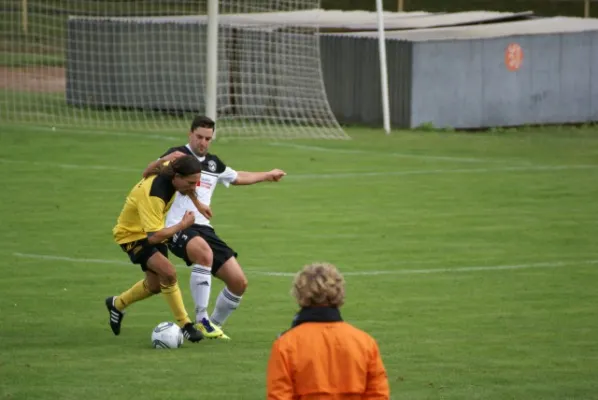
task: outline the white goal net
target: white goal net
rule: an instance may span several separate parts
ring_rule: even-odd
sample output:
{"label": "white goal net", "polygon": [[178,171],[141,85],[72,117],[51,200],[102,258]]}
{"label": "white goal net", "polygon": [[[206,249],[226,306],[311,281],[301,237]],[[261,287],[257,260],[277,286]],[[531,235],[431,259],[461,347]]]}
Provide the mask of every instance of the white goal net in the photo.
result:
{"label": "white goal net", "polygon": [[[207,35],[207,0],[4,0],[0,20],[0,115],[3,122],[96,127],[107,129],[150,130],[187,129],[192,115],[206,113]],[[218,57],[216,96],[218,134],[228,137],[315,138],[347,138],[329,107],[321,71],[320,52],[317,22],[313,21],[321,0],[223,0],[219,2]]]}

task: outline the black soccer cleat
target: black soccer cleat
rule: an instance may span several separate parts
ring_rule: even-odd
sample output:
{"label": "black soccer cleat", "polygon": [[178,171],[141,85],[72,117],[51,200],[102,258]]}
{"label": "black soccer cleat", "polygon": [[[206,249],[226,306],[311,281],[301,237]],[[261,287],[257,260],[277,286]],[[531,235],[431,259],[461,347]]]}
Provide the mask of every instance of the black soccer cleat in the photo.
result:
{"label": "black soccer cleat", "polygon": [[109,313],[110,318],[109,323],[110,321],[110,326],[112,330],[115,335],[120,335],[121,324],[124,317],[124,312],[119,311],[115,306],[114,303],[116,296],[112,296],[105,299],[105,303]]}
{"label": "black soccer cleat", "polygon": [[191,342],[197,342],[201,341],[204,337],[202,333],[191,323],[187,323],[182,329],[183,335],[185,338]]}

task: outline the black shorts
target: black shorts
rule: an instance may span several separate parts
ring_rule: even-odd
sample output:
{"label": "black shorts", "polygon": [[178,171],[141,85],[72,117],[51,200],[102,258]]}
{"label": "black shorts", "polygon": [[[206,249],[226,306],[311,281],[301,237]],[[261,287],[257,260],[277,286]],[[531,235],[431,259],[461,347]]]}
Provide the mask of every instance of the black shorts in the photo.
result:
{"label": "black shorts", "polygon": [[127,253],[133,264],[140,264],[142,271],[147,271],[147,262],[151,256],[157,252],[161,253],[166,257],[168,257],[168,249],[166,243],[161,243],[153,245],[148,243],[148,239],[143,239],[137,241],[126,243],[120,245],[123,251]]}
{"label": "black shorts", "polygon": [[182,231],[178,232],[168,241],[168,247],[172,253],[186,262],[187,266],[191,266],[193,263],[187,256],[186,247],[188,242],[194,237],[198,236],[204,239],[210,247],[213,253],[213,260],[211,272],[214,276],[222,265],[232,257],[236,257],[239,255],[232,249],[221,239],[217,236],[213,228],[209,226],[195,224],[190,227]]}

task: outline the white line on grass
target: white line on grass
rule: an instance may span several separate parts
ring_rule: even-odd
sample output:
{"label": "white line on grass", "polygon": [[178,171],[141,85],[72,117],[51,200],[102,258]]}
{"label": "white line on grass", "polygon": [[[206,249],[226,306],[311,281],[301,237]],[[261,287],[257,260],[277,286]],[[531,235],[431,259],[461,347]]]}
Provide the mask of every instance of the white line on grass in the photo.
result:
{"label": "white line on grass", "polygon": [[390,176],[427,175],[473,173],[514,172],[552,171],[571,170],[578,170],[597,169],[598,165],[555,165],[553,166],[518,166],[487,168],[448,169],[432,169],[416,170],[394,171],[366,172],[330,173],[308,174],[290,174],[284,179],[333,179],[363,177]]}
{"label": "white line on grass", "polygon": [[42,132],[46,134],[62,135],[60,134],[73,135],[98,136],[132,137],[130,138],[148,139],[166,141],[185,141],[185,136],[183,132],[180,137],[178,136],[172,136],[147,133],[140,133],[116,131],[80,129],[60,127],[38,126],[30,126],[26,127],[19,127],[20,131],[25,129],[33,130],[37,133]]}
{"label": "white line on grass", "polygon": [[69,164],[57,163],[41,162],[33,161],[15,160],[3,158],[0,158],[0,163],[15,164],[22,164],[38,166],[45,168],[50,167],[68,169],[95,170],[117,171],[120,172],[136,172],[140,173],[144,169],[140,167],[136,169],[131,168],[127,168],[112,166],[92,165],[82,164],[84,165],[76,164]]}
{"label": "white line on grass", "polygon": [[[394,171],[351,172],[304,174],[289,174],[285,179],[295,180],[308,179],[334,179],[364,177],[389,176],[428,175],[446,174],[478,173],[509,172],[557,171],[566,170],[581,170],[598,169],[598,165],[558,165],[548,166],[510,166],[491,168],[446,169],[433,169]],[[0,163],[33,165],[43,167],[49,167],[69,169],[94,170],[99,170],[125,172],[140,172],[143,168],[128,168],[111,166],[76,164],[68,164],[45,162],[29,161],[0,158]]]}
{"label": "white line on grass", "polygon": [[372,150],[347,149],[333,148],[287,143],[274,142],[269,144],[272,146],[292,148],[295,149],[313,151],[349,154],[371,154],[379,156],[388,156],[404,158],[422,159],[440,161],[458,162],[477,163],[507,163],[512,164],[515,162],[529,164],[529,162],[525,161],[502,160],[474,158],[462,157],[442,156],[393,152],[388,152]]}
{"label": "white line on grass", "polygon": [[18,257],[36,259],[50,261],[64,261],[77,263],[98,264],[121,265],[133,265],[129,262],[122,261],[116,260],[102,259],[84,258],[77,258],[62,256],[48,255],[25,253],[16,252],[12,254]]}
{"label": "white line on grass", "polygon": [[[593,265],[598,264],[598,259],[586,260],[557,261],[533,263],[508,265],[480,266],[468,266],[449,268],[410,269],[398,270],[351,271],[342,273],[346,276],[367,276],[390,275],[411,275],[420,274],[453,273],[510,270],[565,267],[577,264],[586,265]],[[16,252],[12,254],[17,257],[52,261],[64,261],[77,263],[96,264],[125,265],[133,265],[124,261],[101,259],[75,258],[71,257]],[[289,277],[295,276],[295,273],[288,272],[263,271],[259,270],[249,269],[245,271],[259,275]]]}

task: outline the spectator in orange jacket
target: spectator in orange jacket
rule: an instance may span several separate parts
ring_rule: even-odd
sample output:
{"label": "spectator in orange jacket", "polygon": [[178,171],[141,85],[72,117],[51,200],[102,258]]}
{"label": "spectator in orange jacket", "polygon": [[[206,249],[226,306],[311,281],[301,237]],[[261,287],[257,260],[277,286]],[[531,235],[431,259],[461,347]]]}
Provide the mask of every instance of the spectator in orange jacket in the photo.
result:
{"label": "spectator in orange jacket", "polygon": [[292,293],[301,308],[293,321],[291,328],[279,336],[273,345],[268,365],[267,376],[267,400],[317,400],[389,399],[389,387],[386,373],[376,341],[368,334],[343,321],[338,308],[343,305],[345,293],[343,277],[333,265],[325,263],[315,263],[305,267],[296,276],[293,283]]}

